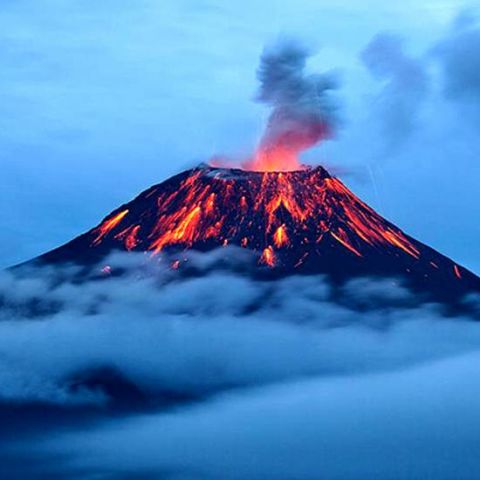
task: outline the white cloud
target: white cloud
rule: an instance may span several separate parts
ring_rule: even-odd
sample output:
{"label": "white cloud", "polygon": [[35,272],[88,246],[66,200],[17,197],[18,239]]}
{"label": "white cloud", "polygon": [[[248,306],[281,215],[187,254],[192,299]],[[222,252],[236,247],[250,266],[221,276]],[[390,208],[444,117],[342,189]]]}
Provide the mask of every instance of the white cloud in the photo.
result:
{"label": "white cloud", "polygon": [[[70,460],[61,468],[81,468],[88,472],[131,473],[153,475],[171,471],[171,478],[188,474],[197,479],[297,479],[305,480],[323,478],[334,479],[391,478],[475,479],[480,465],[480,448],[478,444],[478,431],[480,427],[479,384],[475,381],[479,352],[398,372],[339,378],[316,378],[312,380],[287,383],[279,386],[228,394],[194,408],[128,418],[92,428],[89,432],[68,434],[45,444],[40,451],[67,454]],[[132,449],[133,444],[142,446]]]}

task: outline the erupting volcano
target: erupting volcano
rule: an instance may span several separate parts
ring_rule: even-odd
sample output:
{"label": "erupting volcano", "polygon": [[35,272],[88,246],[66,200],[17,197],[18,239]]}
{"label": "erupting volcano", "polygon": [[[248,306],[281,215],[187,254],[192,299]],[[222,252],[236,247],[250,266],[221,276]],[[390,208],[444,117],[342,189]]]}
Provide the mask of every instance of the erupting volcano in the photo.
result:
{"label": "erupting volcano", "polygon": [[185,249],[205,251],[233,245],[256,252],[259,271],[270,271],[274,276],[298,273],[324,273],[336,282],[358,276],[380,276],[401,278],[409,285],[437,296],[456,297],[472,290],[480,291],[480,278],[437,252],[408,236],[356,197],[344,184],[321,167],[285,172],[261,172],[201,166],[195,169],[184,172],[148,189],[133,200],[112,212],[96,227],[67,244],[40,257],[40,261],[48,263],[69,262],[93,264],[115,250],[144,252],[153,259],[163,252],[173,259],[171,267],[181,270]]}
{"label": "erupting volcano", "polygon": [[40,261],[48,263],[69,262],[92,265],[116,250],[144,252],[147,256],[158,257],[163,252],[174,258],[172,268],[181,270],[187,249],[205,251],[233,245],[254,252],[257,256],[258,272],[270,271],[272,276],[296,273],[323,273],[337,283],[358,276],[395,277],[437,299],[458,298],[471,290],[480,291],[480,278],[437,252],[408,236],[360,200],[339,180],[320,167],[313,168],[302,166],[298,160],[299,153],[331,135],[334,116],[328,93],[336,86],[328,77],[317,75],[306,76],[304,72],[308,51],[299,45],[287,43],[280,48],[264,52],[258,72],[261,87],[257,98],[271,107],[267,128],[252,159],[243,165],[244,169],[231,169],[202,166],[182,173],[141,193],[137,198],[112,212],[96,227],[65,245],[40,257]]}

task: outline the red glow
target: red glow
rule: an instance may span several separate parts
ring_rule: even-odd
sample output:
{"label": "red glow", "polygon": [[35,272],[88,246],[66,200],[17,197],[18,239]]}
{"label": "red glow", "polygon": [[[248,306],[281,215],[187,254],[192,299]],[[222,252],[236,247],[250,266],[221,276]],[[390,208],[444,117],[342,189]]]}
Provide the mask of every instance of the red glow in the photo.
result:
{"label": "red glow", "polygon": [[111,265],[106,265],[101,269],[101,273],[104,275],[111,275],[112,270],[110,266]]}
{"label": "red glow", "polygon": [[461,279],[462,277],[459,267],[455,264],[454,267],[454,272],[457,278]]}
{"label": "red glow", "polygon": [[137,236],[140,229],[140,225],[134,225],[126,228],[114,236],[116,239],[120,239],[124,241],[125,248],[129,251],[134,249],[138,245],[138,241]]}
{"label": "red glow", "polygon": [[115,228],[122,220],[126,216],[129,211],[127,208],[113,217],[109,219],[104,222],[96,229],[97,235],[94,239],[92,245],[98,245],[101,241],[105,235]]}
{"label": "red glow", "polygon": [[201,210],[200,206],[196,206],[189,210],[184,206],[179,212],[176,212],[167,218],[167,222],[166,223],[171,225],[171,228],[166,231],[157,238],[152,244],[150,248],[156,253],[162,250],[163,247],[170,244],[181,243],[191,245],[195,237],[196,228],[201,216]]}
{"label": "red glow", "polygon": [[288,237],[286,232],[286,228],[284,224],[282,224],[282,225],[278,227],[274,235],[274,242],[276,247],[279,248],[288,245]]}
{"label": "red glow", "polygon": [[281,113],[279,117],[275,119],[271,119],[264,136],[252,160],[244,164],[243,168],[247,170],[270,172],[282,172],[304,170],[306,167],[300,163],[299,156],[301,152],[312,147],[322,140],[330,137],[332,133],[326,122],[318,121],[318,119],[307,121],[304,119],[296,121],[294,119],[280,118]]}
{"label": "red glow", "polygon": [[345,247],[356,255],[360,257],[362,256],[360,252],[349,242],[348,237],[348,236],[343,230],[339,229],[338,233],[330,232],[333,238],[334,238],[339,242]]}
{"label": "red glow", "polygon": [[278,146],[261,149],[257,152],[253,160],[244,164],[243,168],[247,170],[270,172],[280,172],[300,170],[304,170],[306,167],[299,162],[296,150],[286,147]]}
{"label": "red glow", "polygon": [[138,231],[140,230],[140,226],[136,224],[131,230],[125,240],[125,246],[129,251],[133,249],[137,246],[138,242],[137,237]]}
{"label": "red glow", "polygon": [[269,246],[263,250],[262,255],[260,259],[260,263],[262,263],[272,268],[276,265],[276,256],[274,251],[272,247],[270,246]]}
{"label": "red glow", "polygon": [[[303,264],[309,253],[323,245],[328,249],[339,245],[348,254],[360,259],[375,250],[386,250],[394,256],[405,255],[419,260],[421,250],[403,232],[388,222],[360,200],[336,178],[329,177],[323,169],[288,172],[242,173],[238,179],[227,170],[198,170],[192,172],[171,189],[159,189],[148,193],[148,210],[129,212],[127,208],[108,219],[94,230],[93,247],[108,239],[120,242],[126,250],[150,251],[154,255],[169,247],[185,249],[199,245],[212,247],[217,246],[236,245],[259,252],[260,262],[271,267],[283,264],[282,255],[296,252],[292,265],[299,266]],[[132,221],[129,225],[126,220],[131,217]],[[144,218],[149,220],[147,224],[143,223]]]}

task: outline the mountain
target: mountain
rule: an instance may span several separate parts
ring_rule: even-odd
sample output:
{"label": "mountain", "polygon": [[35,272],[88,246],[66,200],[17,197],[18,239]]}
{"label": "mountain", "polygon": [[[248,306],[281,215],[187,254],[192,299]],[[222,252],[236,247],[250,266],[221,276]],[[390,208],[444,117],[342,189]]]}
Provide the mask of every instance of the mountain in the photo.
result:
{"label": "mountain", "polygon": [[229,245],[234,245],[255,252],[258,257],[258,271],[276,275],[322,273],[338,283],[356,276],[396,277],[415,290],[428,294],[434,299],[447,300],[457,299],[472,291],[480,292],[480,279],[465,268],[406,234],[378,214],[353,194],[344,184],[321,167],[285,172],[261,172],[202,166],[183,172],[143,192],[139,196],[110,213],[99,225],[64,245],[39,257],[34,263],[53,264],[68,262],[91,266],[116,250],[144,252],[153,257],[165,251],[173,256],[172,268],[182,268],[182,251],[189,249],[205,251]]}

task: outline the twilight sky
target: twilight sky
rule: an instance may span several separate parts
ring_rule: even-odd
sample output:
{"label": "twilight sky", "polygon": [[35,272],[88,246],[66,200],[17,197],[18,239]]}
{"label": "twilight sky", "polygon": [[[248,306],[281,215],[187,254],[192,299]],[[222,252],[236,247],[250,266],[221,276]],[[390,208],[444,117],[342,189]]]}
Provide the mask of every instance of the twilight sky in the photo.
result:
{"label": "twilight sky", "polygon": [[308,67],[313,71],[334,71],[341,83],[337,94],[341,120],[336,138],[305,154],[304,161],[324,164],[365,200],[408,233],[480,273],[480,256],[476,244],[480,234],[480,203],[477,198],[480,179],[480,31],[475,4],[452,0],[386,2],[382,0],[300,0],[275,0],[234,2],[199,0],[103,0],[1,0],[0,5],[0,52],[2,63],[0,82],[0,267],[22,261],[61,244],[96,224],[104,215],[145,188],[216,154],[245,155],[259,139],[268,111],[253,101],[257,86],[255,74],[262,48],[283,35],[298,37],[317,51]]}

